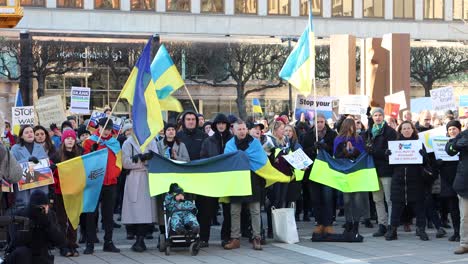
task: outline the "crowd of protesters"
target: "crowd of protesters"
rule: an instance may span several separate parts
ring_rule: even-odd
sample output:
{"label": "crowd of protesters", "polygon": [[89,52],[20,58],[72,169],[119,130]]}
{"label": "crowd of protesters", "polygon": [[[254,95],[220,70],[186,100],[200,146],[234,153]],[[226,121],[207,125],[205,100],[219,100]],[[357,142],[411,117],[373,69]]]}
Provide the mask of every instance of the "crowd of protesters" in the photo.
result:
{"label": "crowd of protesters", "polygon": [[[293,123],[287,113],[282,113],[269,120],[256,121],[253,117],[243,121],[232,115],[219,114],[209,122],[203,115],[188,111],[181,114],[175,124],[167,123],[157,137],[142,151],[134,138],[131,124],[125,124],[118,135],[113,135],[113,120],[103,117],[93,133],[89,131],[86,123],[79,125],[75,117],[71,116],[59,126],[53,124],[47,128],[40,126],[24,126],[14,136],[10,125],[6,120],[3,143],[0,147],[0,164],[4,164],[6,158],[12,156],[18,163],[35,162],[48,157],[54,174],[55,184],[30,190],[2,194],[2,212],[17,213],[36,205],[51,211],[42,221],[52,221],[48,228],[57,228],[53,240],[61,255],[67,257],[79,257],[79,243],[85,243],[84,254],[94,254],[94,244],[101,242],[96,233],[100,226],[104,232],[103,251],[120,252],[113,242],[113,229],[121,226],[114,221],[114,214],[118,214],[118,220],[125,225],[128,240],[135,240],[131,249],[139,253],[147,250],[144,240],[151,239],[158,229],[163,235],[166,229],[163,214],[164,195],[150,197],[147,163],[155,153],[170,159],[185,162],[212,157],[231,151],[245,151],[254,144],[261,144],[273,167],[291,178],[291,183],[276,183],[266,188],[264,179],[251,171],[252,194],[244,197],[231,197],[229,201],[201,195],[185,195],[185,199],[193,199],[196,205],[201,247],[214,246],[210,243],[211,225],[219,225],[218,218],[220,214],[222,247],[228,250],[239,248],[241,236],[249,238],[254,250],[261,250],[267,239],[273,237],[271,208],[283,208],[296,204],[296,221],[313,221],[310,225],[313,236],[326,239],[336,233],[333,227],[337,217],[344,216],[343,233],[362,242],[363,238],[359,233],[359,227],[373,228],[372,220],[378,225],[373,237],[382,237],[388,241],[398,239],[397,229],[402,225],[404,232],[410,232],[414,217],[416,235],[423,241],[429,240],[427,228],[436,229],[436,238],[448,237],[448,241],[461,242],[454,254],[468,253],[468,182],[468,132],[449,110],[442,119],[428,111],[422,111],[414,121],[410,112],[404,111],[401,120],[385,117],[383,108],[369,106],[367,116],[344,115],[333,123],[319,112],[313,121],[303,117]],[[122,150],[122,170],[117,165],[117,157],[111,154],[107,161],[107,169],[100,197],[100,204],[94,213],[81,214],[79,232],[69,222],[65,211],[56,164],[104,148]],[[314,161],[320,149],[339,159],[355,159],[365,152],[373,158],[379,181],[379,190],[371,193],[365,192],[343,193],[328,186],[309,180],[313,165],[306,169],[303,180],[296,182],[294,168],[282,157],[300,148]],[[421,145],[422,164],[390,165],[388,142],[396,140],[417,140],[419,132],[430,130],[438,126],[445,126],[449,141],[445,148],[449,155],[459,155],[459,161],[438,160]],[[33,247],[43,247],[49,244],[28,243],[33,256],[47,254]],[[267,222],[262,221],[262,209],[266,212]],[[445,229],[453,226],[453,234],[447,234]],[[10,176],[1,174],[4,179],[16,182]],[[97,225],[100,218],[103,225]]]}

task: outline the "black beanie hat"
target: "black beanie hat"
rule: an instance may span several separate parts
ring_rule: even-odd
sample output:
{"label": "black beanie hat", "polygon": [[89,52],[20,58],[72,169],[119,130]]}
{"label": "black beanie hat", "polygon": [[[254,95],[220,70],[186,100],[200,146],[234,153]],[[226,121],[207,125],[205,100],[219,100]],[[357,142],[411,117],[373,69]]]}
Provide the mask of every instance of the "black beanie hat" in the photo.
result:
{"label": "black beanie hat", "polygon": [[29,202],[31,206],[36,206],[45,205],[49,204],[48,197],[42,190],[36,190],[34,191],[33,191],[30,197],[30,201]]}
{"label": "black beanie hat", "polygon": [[175,128],[173,129],[177,130],[177,128],[176,124],[172,123],[167,123],[164,127],[164,133],[166,133],[166,130],[170,128]]}
{"label": "black beanie hat", "polygon": [[447,132],[449,128],[453,126],[458,128],[461,132],[461,127],[462,127],[460,122],[457,120],[452,120],[448,122],[446,126]]}

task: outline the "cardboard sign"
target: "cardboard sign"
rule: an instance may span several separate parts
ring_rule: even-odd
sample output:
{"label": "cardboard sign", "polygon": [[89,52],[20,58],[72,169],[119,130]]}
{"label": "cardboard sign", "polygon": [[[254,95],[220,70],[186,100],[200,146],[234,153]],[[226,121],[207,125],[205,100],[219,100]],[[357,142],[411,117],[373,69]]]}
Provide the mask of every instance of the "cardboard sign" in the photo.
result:
{"label": "cardboard sign", "polygon": [[296,169],[302,170],[310,166],[313,162],[304,152],[302,149],[297,149],[297,150],[287,155],[283,156],[288,163],[289,163]]}
{"label": "cardboard sign", "polygon": [[90,88],[84,87],[73,87],[72,86],[71,91],[70,112],[76,114],[89,114],[90,98],[90,92],[91,94]]}
{"label": "cardboard sign", "polygon": [[385,106],[384,110],[385,116],[389,116],[395,119],[397,119],[399,114],[400,105],[399,104],[391,103],[385,103]]}
{"label": "cardboard sign", "polygon": [[25,106],[21,107],[12,107],[12,125],[13,127],[18,126],[18,127],[24,125],[34,125],[34,114],[35,116],[34,107],[32,106]]}
{"label": "cardboard sign", "polygon": [[419,140],[423,143],[425,147],[427,152],[430,153],[434,152],[432,142],[432,138],[440,136],[445,136],[446,134],[446,130],[445,126],[441,126],[441,127],[418,133]]}
{"label": "cardboard sign", "polygon": [[334,111],[334,107],[336,108],[338,101],[336,97],[317,97],[316,101],[313,96],[305,97],[304,95],[298,94],[296,98],[295,115],[295,120],[300,120],[302,114],[304,114],[306,119],[312,122],[315,120],[315,106],[317,109],[317,113],[323,114],[327,120],[330,119],[337,120],[337,116]]}
{"label": "cardboard sign", "polygon": [[54,183],[53,173],[49,167],[49,159],[41,159],[37,165],[31,162],[26,162],[20,164],[23,170],[23,173],[22,177],[18,183],[18,190],[21,191],[49,185]]}
{"label": "cardboard sign", "polygon": [[403,110],[407,108],[405,93],[404,91],[400,91],[400,92],[395,93],[384,97],[385,103],[390,103],[397,104],[400,106],[400,110]]}
{"label": "cardboard sign", "polygon": [[422,148],[422,143],[418,140],[404,140],[402,141],[389,141],[388,144],[389,150],[393,153],[389,157],[389,164],[423,164],[423,158],[419,152]]}
{"label": "cardboard sign", "polygon": [[53,123],[59,127],[62,122],[66,120],[65,112],[63,103],[60,94],[55,96],[47,97],[40,98],[37,103],[35,107],[36,111],[38,115],[39,121],[40,124],[45,127],[49,127]]}
{"label": "cardboard sign", "polygon": [[443,87],[445,88],[434,89],[430,91],[430,92],[432,103],[433,110],[438,111],[455,110],[456,108],[453,87]]}
{"label": "cardboard sign", "polygon": [[367,107],[369,106],[368,96],[356,95],[347,95],[349,96],[344,96],[339,98],[339,114],[363,115],[365,115],[367,111]]}
{"label": "cardboard sign", "polygon": [[436,159],[440,159],[444,161],[458,161],[459,159],[459,155],[452,156],[448,155],[446,151],[445,152],[445,147],[450,138],[446,137],[435,137],[431,139],[434,152]]}

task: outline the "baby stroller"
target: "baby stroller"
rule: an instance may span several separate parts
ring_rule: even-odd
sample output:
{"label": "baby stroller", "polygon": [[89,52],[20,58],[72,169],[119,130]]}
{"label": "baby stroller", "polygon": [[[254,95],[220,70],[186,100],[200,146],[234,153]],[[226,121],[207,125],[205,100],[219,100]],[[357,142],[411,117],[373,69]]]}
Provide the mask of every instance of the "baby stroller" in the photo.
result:
{"label": "baby stroller", "polygon": [[[0,257],[0,264],[3,262],[7,255],[11,253],[11,249],[10,246],[14,244],[16,239],[15,233],[16,234],[29,232],[30,219],[26,217],[18,216],[0,216],[0,244],[2,245],[2,249],[4,249],[4,257]],[[6,249],[5,247],[6,244]]]}
{"label": "baby stroller", "polygon": [[171,223],[171,219],[174,214],[178,212],[184,211],[186,209],[180,209],[173,211],[171,215],[168,215],[168,213],[166,201],[164,201],[164,211],[165,233],[160,235],[159,240],[160,240],[160,244],[159,248],[160,252],[165,252],[165,255],[170,255],[172,247],[189,247],[189,251],[192,256],[196,256],[199,252],[200,248],[200,238],[198,233],[193,233],[188,230],[183,234],[177,234],[172,230]]}

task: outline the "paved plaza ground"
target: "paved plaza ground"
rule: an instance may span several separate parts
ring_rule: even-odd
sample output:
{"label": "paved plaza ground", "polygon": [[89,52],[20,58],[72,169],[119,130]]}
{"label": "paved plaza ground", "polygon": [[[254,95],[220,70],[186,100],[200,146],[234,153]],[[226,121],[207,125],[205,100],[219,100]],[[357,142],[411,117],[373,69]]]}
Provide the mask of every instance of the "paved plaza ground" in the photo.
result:
{"label": "paved plaza ground", "polygon": [[[312,222],[298,222],[299,235],[301,240],[299,244],[289,245],[269,240],[262,251],[254,251],[246,238],[242,240],[240,249],[228,251],[221,248],[220,243],[220,226],[212,226],[212,238],[209,248],[203,248],[197,256],[192,257],[187,249],[173,249],[171,255],[167,256],[157,250],[156,245],[157,239],[147,240],[148,251],[141,253],[135,253],[130,248],[133,242],[125,239],[125,228],[115,229],[115,244],[123,251],[119,254],[102,252],[102,244],[96,244],[96,251],[94,255],[81,255],[75,258],[65,258],[57,255],[55,263],[64,264],[80,263],[85,264],[102,264],[106,263],[125,264],[173,263],[184,264],[204,263],[213,264],[230,264],[234,263],[247,264],[257,264],[276,263],[280,264],[313,263],[321,264],[332,263],[353,263],[364,264],[368,263],[399,264],[446,263],[455,264],[468,263],[468,254],[459,256],[453,254],[453,250],[458,246],[458,242],[448,242],[447,237],[435,239],[435,229],[428,229],[429,241],[425,242],[416,237],[413,225],[411,233],[406,233],[400,228],[397,241],[386,241],[382,238],[375,238],[371,235],[377,228],[372,229],[361,226],[361,233],[365,238],[364,243],[318,243],[310,241]],[[343,219],[339,218],[335,226],[337,232],[342,232]],[[98,237],[102,240],[103,232],[99,231]],[[453,230],[447,230],[449,235]],[[82,254],[83,246],[79,250]]]}

